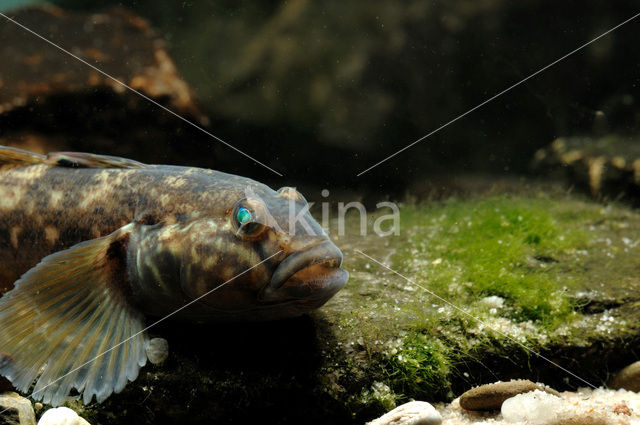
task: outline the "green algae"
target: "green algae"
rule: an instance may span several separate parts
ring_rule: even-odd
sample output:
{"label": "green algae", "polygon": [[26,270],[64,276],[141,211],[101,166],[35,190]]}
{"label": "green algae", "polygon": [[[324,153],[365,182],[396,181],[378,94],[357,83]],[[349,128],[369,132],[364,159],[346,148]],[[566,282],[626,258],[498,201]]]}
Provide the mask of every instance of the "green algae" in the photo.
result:
{"label": "green algae", "polygon": [[[389,388],[387,399],[401,402],[413,398],[436,400],[451,399],[456,382],[480,383],[485,375],[465,376],[466,370],[482,363],[486,357],[505,358],[505,369],[521,368],[523,376],[533,369],[537,352],[546,352],[547,347],[581,346],[602,337],[597,328],[601,318],[582,315],[583,301],[577,294],[601,281],[592,277],[592,267],[623,251],[627,256],[621,270],[640,266],[632,257],[629,239],[614,232],[622,226],[631,238],[639,236],[640,216],[624,207],[596,204],[568,195],[520,196],[514,195],[401,206],[401,234],[375,240],[375,235],[360,237],[353,233],[341,240],[352,277],[346,291],[324,309],[326,314],[340,316],[336,339],[349,342],[367,353],[368,362],[362,362],[367,378],[360,381],[366,389],[357,406],[377,402],[371,398],[375,385]],[[361,250],[409,279],[404,279],[356,252]],[[608,270],[607,279],[622,278],[624,271]],[[602,248],[602,242],[615,236],[617,240],[612,246]],[[624,329],[625,323],[613,321],[614,333]],[[358,225],[358,217],[351,217],[353,231]],[[490,371],[498,380],[502,371]],[[346,370],[358,375],[352,364]],[[352,350],[340,355],[353,356]]]}

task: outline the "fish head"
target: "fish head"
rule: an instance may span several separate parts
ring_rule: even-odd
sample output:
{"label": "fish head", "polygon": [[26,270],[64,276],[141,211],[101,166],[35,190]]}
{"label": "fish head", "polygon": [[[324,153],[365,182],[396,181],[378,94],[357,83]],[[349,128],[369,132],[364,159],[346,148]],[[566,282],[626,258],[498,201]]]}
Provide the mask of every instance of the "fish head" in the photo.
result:
{"label": "fish head", "polygon": [[259,186],[253,188],[246,188],[225,199],[228,205],[217,222],[203,221],[192,229],[189,248],[185,252],[181,268],[181,282],[183,291],[219,314],[226,315],[233,320],[261,320],[298,316],[323,305],[347,283],[349,273],[341,268],[343,257],[342,253],[309,212],[309,204],[295,188],[285,187],[276,191]]}

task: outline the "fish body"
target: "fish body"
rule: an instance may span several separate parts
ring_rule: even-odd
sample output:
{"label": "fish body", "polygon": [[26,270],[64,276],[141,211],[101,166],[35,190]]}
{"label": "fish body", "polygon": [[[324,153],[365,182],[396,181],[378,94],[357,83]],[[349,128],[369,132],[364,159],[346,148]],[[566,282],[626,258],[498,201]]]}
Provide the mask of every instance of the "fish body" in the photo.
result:
{"label": "fish body", "polygon": [[73,387],[82,394],[86,403],[94,397],[100,402],[136,378],[139,368],[146,363],[144,326],[148,318],[171,316],[196,323],[220,320],[262,320],[296,316],[321,306],[345,284],[349,275],[341,268],[342,254],[308,212],[306,201],[295,189],[286,187],[277,191],[250,179],[207,169],[145,164],[120,158],[74,153],[56,153],[45,156],[0,146],[0,294],[0,371],[19,389],[25,392],[37,377],[34,397],[56,405],[64,401]]}

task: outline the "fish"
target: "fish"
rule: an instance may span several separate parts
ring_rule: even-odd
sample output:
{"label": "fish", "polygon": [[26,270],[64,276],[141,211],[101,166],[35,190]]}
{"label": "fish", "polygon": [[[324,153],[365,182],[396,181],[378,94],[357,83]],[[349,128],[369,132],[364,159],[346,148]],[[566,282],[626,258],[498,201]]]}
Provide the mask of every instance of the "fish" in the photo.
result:
{"label": "fish", "polygon": [[343,254],[309,212],[307,200],[292,186],[275,190],[255,180],[210,169],[164,165],[151,165],[124,158],[76,152],[55,152],[44,155],[0,145],[0,371],[18,390],[26,393],[34,382],[32,397],[55,406],[65,402],[74,388],[86,405],[95,399],[98,404],[136,379],[146,360],[146,323],[169,315],[187,323],[272,320],[299,316],[322,306],[347,283],[349,275],[342,267]]}

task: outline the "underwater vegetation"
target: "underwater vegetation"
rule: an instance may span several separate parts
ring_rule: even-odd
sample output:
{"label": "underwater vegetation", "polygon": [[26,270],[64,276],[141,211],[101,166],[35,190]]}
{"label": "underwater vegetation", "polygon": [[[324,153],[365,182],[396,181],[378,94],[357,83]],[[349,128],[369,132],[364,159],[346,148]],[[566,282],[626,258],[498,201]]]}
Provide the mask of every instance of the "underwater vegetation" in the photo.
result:
{"label": "underwater vegetation", "polygon": [[[360,249],[411,280],[405,280],[361,256],[347,256],[346,267],[352,267],[350,284],[323,312],[341,317],[337,337],[367,354],[361,364],[352,367],[369,371],[368,376],[376,379],[361,394],[362,409],[367,409],[376,404],[382,408],[412,399],[431,400],[451,399],[463,385],[478,384],[488,377],[504,379],[518,374],[555,383],[561,387],[585,384],[546,363],[541,371],[541,360],[531,350],[542,353],[554,350],[554,359],[571,357],[570,364],[579,366],[582,378],[604,379],[609,361],[624,354],[610,347],[614,343],[624,346],[636,339],[637,313],[611,313],[599,303],[617,306],[635,296],[631,289],[638,281],[627,272],[638,267],[636,241],[624,235],[636,235],[640,216],[624,206],[591,204],[571,195],[552,196],[539,194],[493,196],[405,206],[401,209],[403,226],[400,237],[354,242],[347,237],[341,246],[348,253],[350,248]],[[583,359],[583,348],[602,343],[604,358]],[[584,375],[586,366],[594,362],[600,367]]]}

